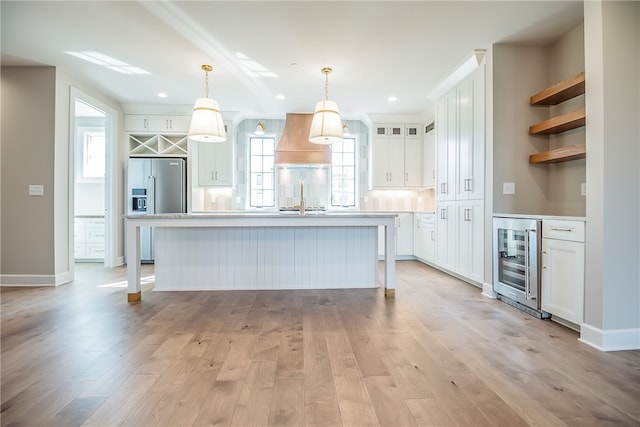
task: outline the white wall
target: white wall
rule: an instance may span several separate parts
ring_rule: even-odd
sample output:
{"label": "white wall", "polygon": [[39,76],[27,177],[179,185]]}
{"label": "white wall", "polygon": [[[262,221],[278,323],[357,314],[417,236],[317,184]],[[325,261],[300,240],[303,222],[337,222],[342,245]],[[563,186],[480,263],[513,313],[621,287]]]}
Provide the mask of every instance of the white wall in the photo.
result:
{"label": "white wall", "polygon": [[587,130],[587,200],[585,292],[585,322],[582,327],[581,340],[598,348],[609,350],[640,348],[640,201],[638,160],[640,156],[640,52],[640,2],[590,1],[585,3],[585,43]]}

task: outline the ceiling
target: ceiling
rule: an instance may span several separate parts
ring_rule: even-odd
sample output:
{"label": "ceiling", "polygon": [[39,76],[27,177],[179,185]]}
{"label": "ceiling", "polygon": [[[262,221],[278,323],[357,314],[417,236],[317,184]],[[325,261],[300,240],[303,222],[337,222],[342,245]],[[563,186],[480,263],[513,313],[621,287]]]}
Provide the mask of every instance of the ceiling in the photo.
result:
{"label": "ceiling", "polygon": [[[312,112],[316,102],[324,97],[324,77],[320,68],[327,66],[334,68],[329,77],[329,98],[337,102],[344,119],[355,119],[367,115],[422,115],[434,105],[427,95],[476,49],[486,49],[495,43],[549,44],[583,22],[582,1],[264,1],[70,1],[4,1],[0,2],[2,65],[52,65],[84,81],[123,105],[127,112],[138,106],[180,106],[190,109],[195,98],[204,96],[205,75],[200,64],[211,64],[209,96],[217,100],[222,110],[256,118],[283,118],[286,112]],[[64,52],[97,52],[144,70],[149,74],[123,74]],[[247,67],[261,67],[274,76],[250,76],[244,72]],[[158,98],[160,92],[167,93],[167,98]],[[390,95],[398,99],[394,102],[387,101]],[[275,98],[278,93],[286,97],[281,100]]]}

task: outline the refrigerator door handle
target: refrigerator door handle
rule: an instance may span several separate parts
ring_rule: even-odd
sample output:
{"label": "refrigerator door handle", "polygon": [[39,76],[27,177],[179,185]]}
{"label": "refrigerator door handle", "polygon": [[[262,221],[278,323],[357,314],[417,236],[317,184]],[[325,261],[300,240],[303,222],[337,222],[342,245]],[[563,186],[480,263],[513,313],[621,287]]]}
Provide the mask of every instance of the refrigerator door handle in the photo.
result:
{"label": "refrigerator door handle", "polygon": [[155,177],[153,176],[148,176],[147,181],[148,194],[147,199],[148,205],[147,214],[155,214]]}

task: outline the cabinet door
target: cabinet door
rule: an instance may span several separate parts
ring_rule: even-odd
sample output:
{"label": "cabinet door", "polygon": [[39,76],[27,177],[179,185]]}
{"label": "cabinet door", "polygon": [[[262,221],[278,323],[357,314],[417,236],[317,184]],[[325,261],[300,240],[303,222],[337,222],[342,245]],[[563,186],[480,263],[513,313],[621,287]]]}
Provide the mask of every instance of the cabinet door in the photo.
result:
{"label": "cabinet door", "polygon": [[149,116],[150,129],[153,131],[162,132],[166,132],[187,133],[189,128],[190,120],[190,116],[175,116],[157,115]]}
{"label": "cabinet door", "polygon": [[233,148],[232,141],[228,141],[219,143],[197,143],[198,165],[198,182],[199,186],[233,186]]}
{"label": "cabinet door", "polygon": [[484,214],[483,201],[472,201],[468,202],[456,202],[457,214],[456,218],[457,222],[457,242],[456,273],[482,284],[484,271],[484,246],[483,242],[484,226]]}
{"label": "cabinet door", "polygon": [[374,137],[372,141],[372,187],[384,187],[388,186],[389,176],[388,164],[389,160],[388,156],[390,143],[388,139],[384,138],[382,139]]}
{"label": "cabinet door", "polygon": [[457,89],[453,89],[439,102],[436,108],[436,122],[440,124],[436,129],[436,200],[442,201],[455,199],[455,182],[456,160],[457,134]]}
{"label": "cabinet door", "polygon": [[397,219],[397,243],[396,247],[397,255],[402,256],[411,256],[413,253],[413,213],[400,213]]}
{"label": "cabinet door", "polygon": [[421,138],[407,138],[404,142],[404,186],[413,187],[420,187],[422,184],[422,160],[423,142]]}
{"label": "cabinet door", "polygon": [[423,187],[434,187],[436,182],[436,170],[435,165],[436,161],[435,158],[436,154],[435,143],[435,130],[425,134],[423,150],[423,179],[422,183]]}
{"label": "cabinet door", "polygon": [[543,310],[580,326],[583,321],[584,293],[584,243],[542,238],[542,297],[541,306]]}
{"label": "cabinet door", "polygon": [[435,262],[436,240],[436,223],[432,221],[425,221],[423,220],[421,228],[421,238],[423,257],[426,261],[431,262]]}
{"label": "cabinet door", "polygon": [[146,132],[151,130],[150,124],[150,120],[148,115],[134,115],[130,114],[125,116],[124,124],[126,132]]}
{"label": "cabinet door", "polygon": [[414,213],[413,248],[413,256],[420,258],[424,258],[422,240],[422,230],[421,228],[422,214]]}
{"label": "cabinet door", "polygon": [[373,187],[402,187],[404,184],[404,145],[401,138],[374,138],[372,142],[372,183]]}
{"label": "cabinet door", "polygon": [[484,69],[481,68],[458,85],[458,129],[456,165],[456,200],[467,200],[482,199],[484,195],[484,103],[485,96],[484,91]]}
{"label": "cabinet door", "polygon": [[435,261],[437,265],[451,271],[455,271],[456,241],[456,214],[454,202],[442,202],[436,204],[436,231],[437,235],[436,244],[436,257]]}

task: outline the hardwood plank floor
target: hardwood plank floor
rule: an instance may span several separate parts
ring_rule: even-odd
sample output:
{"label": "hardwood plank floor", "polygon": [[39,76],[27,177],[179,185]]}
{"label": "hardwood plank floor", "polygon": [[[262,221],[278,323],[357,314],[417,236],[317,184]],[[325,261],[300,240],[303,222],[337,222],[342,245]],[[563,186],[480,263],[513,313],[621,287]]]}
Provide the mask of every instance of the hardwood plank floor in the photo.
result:
{"label": "hardwood plank floor", "polygon": [[77,264],[75,282],[55,288],[1,288],[1,398],[0,421],[1,426],[277,426],[640,426],[640,351],[602,353],[577,341],[577,333],[553,322],[535,319],[501,302],[482,297],[478,289],[418,262],[398,261],[396,299],[384,299],[383,289],[290,291],[153,292],[153,266],[143,265],[143,276],[152,276],[144,284],[141,304],[126,303],[125,267],[106,269],[94,264]]}

